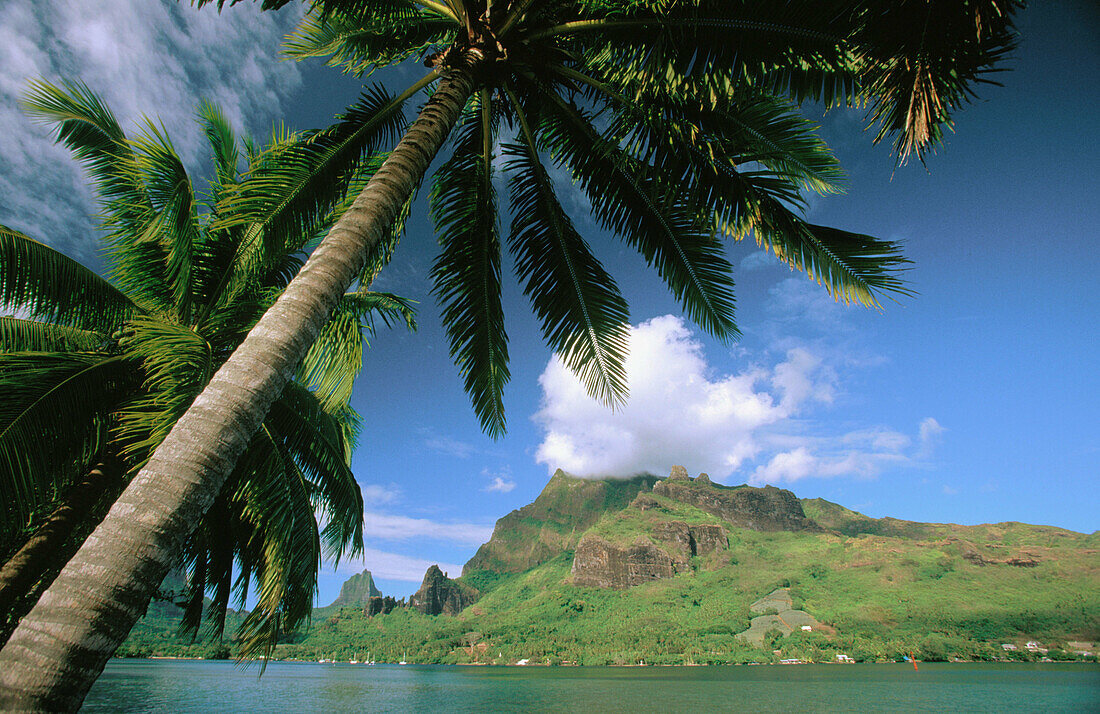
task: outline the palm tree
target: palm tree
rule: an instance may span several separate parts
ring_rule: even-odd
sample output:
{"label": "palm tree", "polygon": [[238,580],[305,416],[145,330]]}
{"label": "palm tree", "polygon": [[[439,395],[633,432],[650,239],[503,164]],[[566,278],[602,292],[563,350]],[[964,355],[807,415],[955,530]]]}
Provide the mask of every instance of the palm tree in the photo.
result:
{"label": "palm tree", "polygon": [[[431,71],[394,98],[372,91],[301,162],[312,169],[271,171],[271,188],[296,185],[317,196],[359,142],[370,143],[390,129],[385,123],[422,90],[434,85],[430,99],[359,196],[127,489],[105,521],[17,630],[0,656],[0,683],[13,701],[76,706],[185,538],[188,522],[205,510],[346,287],[367,277],[362,273],[446,140],[453,136],[454,151],[437,175],[432,194],[443,250],[433,273],[455,359],[484,426],[494,436],[505,426],[499,397],[509,375],[500,301],[500,249],[493,178],[500,167],[508,173],[512,221],[507,243],[546,339],[596,395],[614,404],[624,397],[623,359],[628,312],[620,294],[560,205],[547,160],[564,169],[589,196],[597,220],[644,255],[697,323],[719,338],[735,336],[730,268],[721,255],[720,237],[751,237],[842,299],[875,306],[879,294],[906,290],[896,274],[904,261],[893,244],[805,221],[797,212],[802,188],[830,190],[839,176],[834,160],[795,109],[808,99],[832,106],[866,105],[878,139],[893,138],[899,161],[934,147],[955,111],[1013,44],[1012,15],[1022,4],[1016,0],[921,1],[909,0],[673,0],[661,4],[603,0],[319,0],[289,47],[298,56],[323,55],[359,74],[422,55]],[[81,623],[65,616],[80,591]],[[241,216],[263,198],[240,194]],[[123,515],[142,512],[146,527],[134,528]],[[290,0],[262,0],[268,10]],[[493,154],[500,137],[503,168]]]}
{"label": "palm tree", "polygon": [[[0,316],[0,390],[6,395],[0,410],[0,550],[18,550],[0,569],[0,610],[7,615],[18,598],[30,602],[49,583],[46,571],[61,567],[120,492],[125,471],[136,472],[301,264],[298,252],[316,229],[281,244],[257,244],[265,252],[250,254],[240,230],[214,227],[224,220],[224,195],[246,184],[255,166],[277,162],[298,139],[280,135],[267,147],[248,146],[244,175],[238,170],[240,145],[219,109],[203,103],[199,114],[216,170],[207,198],[200,197],[167,138],[148,122],[142,137],[128,141],[107,107],[84,86],[38,84],[28,99],[30,110],[56,124],[64,140],[98,180],[109,230],[109,281],[22,233],[0,226],[0,305],[24,311],[29,319]],[[358,418],[348,405],[352,380],[362,366],[363,330],[373,318],[413,320],[405,300],[362,289],[345,296],[294,380],[287,384],[208,513],[188,539],[180,563],[188,571],[184,628],[197,632],[207,591],[213,630],[220,635],[231,594],[243,605],[253,579],[260,597],[239,633],[245,652],[270,651],[279,628],[293,628],[310,615],[322,549],[333,559],[362,548],[362,499],[349,465]],[[45,509],[49,513],[39,525],[31,515]],[[320,533],[315,518],[319,512],[327,522]]]}

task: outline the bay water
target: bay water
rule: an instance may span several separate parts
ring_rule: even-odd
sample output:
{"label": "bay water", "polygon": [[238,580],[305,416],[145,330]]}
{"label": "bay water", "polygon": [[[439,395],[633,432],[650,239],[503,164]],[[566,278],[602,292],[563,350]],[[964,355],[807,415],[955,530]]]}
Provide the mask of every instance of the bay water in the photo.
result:
{"label": "bay water", "polygon": [[241,666],[231,662],[172,660],[112,660],[87,697],[83,711],[94,712],[390,712],[622,712],[626,713],[742,711],[747,712],[1100,712],[1100,666],[1093,664],[923,663],[916,672],[910,664],[887,664],[694,667],[478,667],[418,665],[366,665],[271,662],[261,677],[258,665]]}

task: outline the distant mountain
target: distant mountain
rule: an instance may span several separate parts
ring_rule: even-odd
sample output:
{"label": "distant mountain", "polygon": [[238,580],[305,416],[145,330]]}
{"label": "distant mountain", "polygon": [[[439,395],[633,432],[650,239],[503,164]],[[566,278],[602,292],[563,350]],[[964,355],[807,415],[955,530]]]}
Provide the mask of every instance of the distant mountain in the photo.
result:
{"label": "distant mountain", "polygon": [[382,593],[376,588],[370,570],[365,570],[361,573],[353,576],[344,582],[338,596],[328,607],[332,608],[351,607],[365,607],[369,602],[371,597],[381,597]]}
{"label": "distant mountain", "polygon": [[576,547],[581,535],[606,513],[620,510],[628,505],[640,491],[650,489],[658,480],[656,476],[645,475],[621,479],[579,479],[558,469],[534,502],[510,513],[498,520],[491,539],[480,547],[463,569],[464,576],[481,571],[508,574],[523,572]]}
{"label": "distant mountain", "polygon": [[[376,597],[364,607],[326,608],[308,631],[291,635],[275,651],[279,658],[349,658],[366,651],[379,661],[446,662],[574,662],[583,664],[767,662],[785,658],[831,661],[840,655],[862,661],[891,660],[914,653],[919,659],[1037,658],[1046,654],[1023,646],[1035,640],[1054,657],[1071,658],[1100,647],[1100,532],[1087,535],[1053,527],[1011,523],[966,526],[870,517],[822,499],[800,499],[784,488],[717,485],[678,466],[667,479],[644,474],[627,479],[585,480],[557,471],[534,502],[504,516],[458,578],[450,579],[434,565],[409,603]],[[372,586],[367,573],[349,580],[337,601],[363,603]]]}

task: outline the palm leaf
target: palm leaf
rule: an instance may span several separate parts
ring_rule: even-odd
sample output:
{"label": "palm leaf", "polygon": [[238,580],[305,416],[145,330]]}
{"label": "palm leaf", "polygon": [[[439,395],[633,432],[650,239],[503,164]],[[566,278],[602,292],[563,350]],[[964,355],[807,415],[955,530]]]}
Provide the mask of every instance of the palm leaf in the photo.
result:
{"label": "palm leaf", "polygon": [[122,356],[109,357],[93,354],[70,354],[47,352],[0,353],[0,392],[5,396],[0,402],[0,500],[4,505],[0,533],[6,534],[24,525],[34,510],[51,501],[58,490],[98,453],[105,439],[110,414],[122,390],[134,382],[132,363]]}
{"label": "palm leaf", "polygon": [[[544,337],[594,397],[610,404],[620,404],[626,398],[627,384],[623,364],[627,350],[628,309],[614,281],[591,252],[558,202],[551,181],[538,157],[533,135],[522,112],[516,111],[524,127],[525,143],[507,143],[502,150],[508,158],[505,169],[513,173],[510,182],[512,222],[508,246],[515,260],[516,271],[539,319]],[[510,91],[514,109],[520,106]]]}
{"label": "palm leaf", "polygon": [[196,261],[196,253],[202,249],[194,189],[187,171],[168,138],[152,122],[146,121],[144,134],[132,143],[140,152],[139,160],[154,213],[142,236],[136,238],[140,242],[158,242],[163,245],[166,256],[163,279],[167,289],[171,291],[173,310],[181,322],[192,323],[195,303],[193,272]]}
{"label": "palm leaf", "polygon": [[125,320],[141,310],[127,295],[92,271],[57,251],[13,229],[0,225],[0,307],[23,312],[33,319],[92,330],[112,331]]}
{"label": "palm leaf", "polygon": [[90,352],[103,348],[109,339],[106,334],[68,326],[4,316],[0,316],[0,353],[9,352]]}
{"label": "palm leaf", "polygon": [[[364,167],[364,161],[382,146],[391,143],[406,121],[399,110],[407,95],[392,98],[379,86],[364,94],[358,103],[347,110],[338,123],[326,130],[307,134],[292,141],[276,142],[260,159],[218,207],[218,217],[210,226],[210,231],[220,231],[238,226],[243,229],[236,258],[231,264],[234,275],[223,278],[221,284],[252,285],[268,266],[263,256],[283,255],[288,248],[300,248],[313,236],[345,198],[348,188]],[[218,290],[223,302],[234,293]]]}
{"label": "palm leaf", "polygon": [[282,444],[310,485],[314,505],[325,522],[322,538],[326,557],[336,564],[345,554],[356,555],[362,551],[363,502],[361,490],[349,466],[350,454],[346,438],[346,420],[332,414],[307,390],[294,384],[276,401],[265,422],[269,433]]}
{"label": "palm leaf", "polygon": [[434,47],[442,47],[450,43],[458,29],[454,20],[446,16],[426,15],[411,5],[395,7],[391,13],[381,14],[338,13],[326,17],[320,14],[308,15],[287,39],[283,49],[288,56],[298,60],[327,57],[327,64],[334,67],[343,66],[343,71],[358,76],[369,75],[375,68],[395,65],[412,57],[421,57]]}
{"label": "palm leaf", "polygon": [[503,434],[506,422],[503,404],[503,390],[509,379],[507,339],[501,296],[501,249],[497,218],[497,204],[492,178],[492,138],[495,126],[487,100],[489,92],[484,92],[477,106],[467,113],[456,134],[454,154],[435,174],[431,197],[431,210],[442,249],[432,268],[433,293],[440,302],[443,322],[449,340],[451,356],[459,370],[483,429],[494,439]]}
{"label": "palm leaf", "polygon": [[552,95],[541,100],[545,118],[541,128],[555,156],[565,163],[588,197],[595,216],[604,227],[620,235],[643,255],[649,265],[655,267],[689,316],[704,329],[722,339],[739,335],[734,320],[732,267],[724,257],[722,245],[713,239],[708,225],[699,221],[697,208],[680,200],[687,194],[679,183],[631,158],[613,142],[600,135],[592,125],[591,116]]}

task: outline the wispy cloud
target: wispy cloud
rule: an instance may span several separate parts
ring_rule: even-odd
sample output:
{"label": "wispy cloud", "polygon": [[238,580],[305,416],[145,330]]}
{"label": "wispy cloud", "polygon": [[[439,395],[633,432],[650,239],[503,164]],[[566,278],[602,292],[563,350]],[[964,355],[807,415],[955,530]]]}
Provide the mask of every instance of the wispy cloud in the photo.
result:
{"label": "wispy cloud", "polygon": [[376,484],[372,484],[364,485],[360,484],[360,488],[363,498],[364,503],[369,505],[374,504],[387,504],[392,503],[400,498],[401,494],[401,490],[395,485],[384,486]]}
{"label": "wispy cloud", "polygon": [[421,582],[427,569],[434,564],[450,576],[455,578],[461,573],[462,565],[447,563],[402,555],[372,548],[365,548],[361,558],[349,559],[341,562],[336,572],[348,575],[358,574],[365,569],[370,570],[374,578],[417,583]]}
{"label": "wispy cloud", "polygon": [[492,537],[493,525],[456,522],[441,522],[420,518],[374,512],[364,512],[364,538],[369,541],[374,540],[403,541],[414,539],[432,539],[470,546],[480,545]]}
{"label": "wispy cloud", "polygon": [[490,492],[509,493],[517,486],[511,475],[510,469],[506,467],[499,473],[492,472],[487,468],[482,470],[482,476],[491,479],[489,485],[484,488],[483,491]]}
{"label": "wispy cloud", "polygon": [[207,98],[221,105],[234,124],[252,133],[267,133],[271,122],[282,114],[282,103],[300,83],[299,71],[293,63],[276,61],[282,38],[302,12],[293,6],[279,13],[260,13],[257,4],[243,3],[221,13],[194,8],[174,0],[52,0],[48,2],[9,2],[0,4],[0,195],[4,196],[2,223],[15,227],[86,263],[95,264],[97,248],[93,233],[94,197],[81,171],[66,150],[53,144],[47,128],[33,124],[17,105],[30,79],[82,81],[104,98],[126,129],[143,114],[158,118],[193,171],[202,157],[202,137],[194,118],[199,98]]}
{"label": "wispy cloud", "polygon": [[422,429],[423,441],[425,448],[460,459],[466,459],[482,451],[473,444],[452,438],[448,436],[439,434],[429,429]]}

